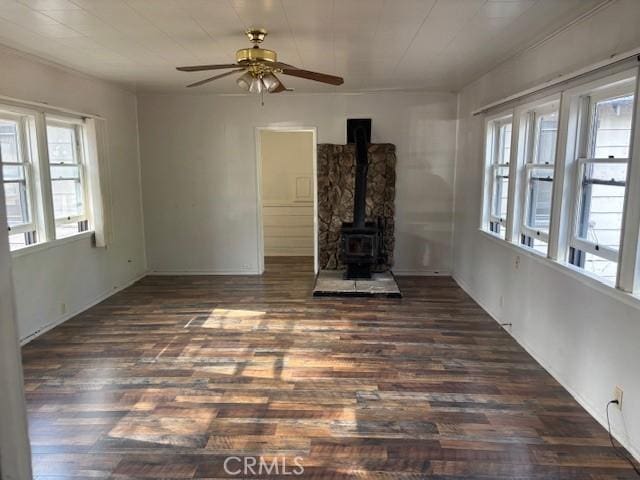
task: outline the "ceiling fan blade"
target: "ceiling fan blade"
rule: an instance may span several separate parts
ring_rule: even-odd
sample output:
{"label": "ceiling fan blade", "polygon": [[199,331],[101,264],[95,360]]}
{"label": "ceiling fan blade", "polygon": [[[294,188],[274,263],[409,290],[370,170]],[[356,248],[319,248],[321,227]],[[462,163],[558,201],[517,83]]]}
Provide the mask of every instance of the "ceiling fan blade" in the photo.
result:
{"label": "ceiling fan blade", "polygon": [[344,83],[343,78],[336,76],[300,69],[283,68],[281,73],[288,75],[311,80],[323,83],[334,85],[340,85]]}
{"label": "ceiling fan blade", "polygon": [[299,70],[299,68],[292,65],[281,62],[273,62],[273,63],[269,65],[282,69],[292,69]]}
{"label": "ceiling fan blade", "polygon": [[239,69],[238,69],[223,73],[194,83],[187,85],[187,88],[199,86],[218,79],[231,75],[235,73],[240,72],[246,70],[243,68]]}
{"label": "ceiling fan blade", "polygon": [[176,67],[177,70],[186,72],[201,71],[210,70],[225,69],[237,67],[241,65],[235,64],[219,64],[217,65],[206,65],[188,66]]}

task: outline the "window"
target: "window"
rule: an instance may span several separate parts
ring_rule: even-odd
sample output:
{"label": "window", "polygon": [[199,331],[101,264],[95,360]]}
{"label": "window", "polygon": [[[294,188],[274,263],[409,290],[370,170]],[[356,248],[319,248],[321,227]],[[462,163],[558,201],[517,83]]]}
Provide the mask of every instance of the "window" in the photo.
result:
{"label": "window", "polygon": [[55,238],[63,238],[89,229],[86,213],[86,196],[84,177],[84,166],[79,125],[47,121],[47,133],[52,197],[55,222]]}
{"label": "window", "polygon": [[512,121],[510,116],[490,123],[488,131],[488,148],[487,152],[489,167],[489,178],[488,187],[490,192],[488,214],[488,230],[504,239],[505,237],[508,206],[509,174],[509,167],[511,148]]}
{"label": "window", "polygon": [[581,137],[579,151],[584,154],[577,159],[577,196],[575,200],[575,222],[569,250],[569,262],[595,275],[612,284],[616,282],[623,219],[632,125],[634,98],[631,85],[627,90],[613,89],[586,96],[583,109],[588,116],[586,130]]}
{"label": "window", "polygon": [[105,131],[104,120],[49,115],[26,106],[7,106],[0,106],[0,159],[7,218],[7,227],[10,250],[15,251],[35,244],[66,238],[96,228],[91,224],[97,220],[96,246],[106,246],[105,226],[104,193],[100,183],[98,156],[102,155],[98,150],[98,138],[104,139]]}
{"label": "window", "polygon": [[0,159],[2,164],[3,182],[10,248],[14,250],[37,242],[37,230],[35,222],[32,182],[32,174],[27,137],[27,118],[3,112],[0,116]]}
{"label": "window", "polygon": [[486,123],[482,229],[490,234],[545,257],[547,261],[563,264],[602,283],[636,295],[640,294],[640,216],[636,207],[640,204],[640,146],[634,146],[634,139],[640,138],[640,107],[636,93],[640,86],[640,69],[633,59],[633,68],[616,71],[605,77],[599,74],[591,79],[577,78],[566,84],[553,87],[555,91],[545,98],[536,93],[538,100],[508,99],[513,105],[512,110],[489,117]]}
{"label": "window", "polygon": [[558,102],[554,102],[526,113],[526,126],[531,135],[525,147],[524,180],[523,184],[524,194],[520,232],[520,241],[522,245],[529,247],[545,255],[547,254],[552,203],[552,196],[558,125]]}

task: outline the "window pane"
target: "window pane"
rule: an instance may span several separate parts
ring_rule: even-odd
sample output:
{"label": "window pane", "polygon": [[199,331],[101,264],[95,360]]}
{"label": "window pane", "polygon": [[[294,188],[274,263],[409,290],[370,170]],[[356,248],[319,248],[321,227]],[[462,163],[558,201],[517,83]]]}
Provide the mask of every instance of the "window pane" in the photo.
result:
{"label": "window pane", "polygon": [[525,217],[525,224],[533,230],[548,232],[550,223],[551,203],[553,184],[553,173],[551,169],[532,169],[530,176],[527,209]]}
{"label": "window pane", "polygon": [[0,120],[0,156],[2,162],[15,163],[19,163],[18,148],[18,125],[16,122],[7,120]]}
{"label": "window pane", "polygon": [[80,232],[78,222],[71,222],[73,223],[59,224],[56,225],[56,238],[58,239],[63,238],[74,235]]}
{"label": "window pane", "polygon": [[510,162],[511,131],[511,123],[504,123],[499,126],[498,133],[498,149],[496,159],[496,163],[500,164],[504,164]]}
{"label": "window pane", "polygon": [[544,241],[540,239],[530,237],[522,234],[521,243],[524,245],[542,254],[546,255],[548,250],[548,244]]}
{"label": "window pane", "polygon": [[601,181],[610,181],[622,183],[626,182],[627,170],[627,163],[587,163],[587,167],[585,170],[585,176],[587,179]]}
{"label": "window pane", "polygon": [[52,180],[52,192],[54,208],[54,214],[56,219],[79,216],[83,215],[84,210],[82,190],[80,182],[76,180]]}
{"label": "window pane", "polygon": [[26,247],[28,245],[27,241],[25,234],[21,233],[17,234],[9,235],[9,246],[11,251]]}
{"label": "window pane", "polygon": [[541,240],[537,239],[533,239],[533,244],[532,248],[537,251],[541,253],[546,255],[547,253],[548,248],[548,244],[545,242]]}
{"label": "window pane", "polygon": [[600,277],[609,283],[615,284],[617,272],[617,262],[610,261],[583,251],[584,259],[584,270],[592,273]]}
{"label": "window pane", "polygon": [[557,137],[558,121],[558,112],[547,113],[549,114],[538,115],[536,122],[536,142],[533,163],[548,164],[553,164],[555,160],[555,153]]}
{"label": "window pane", "polygon": [[492,203],[492,212],[493,216],[503,219],[506,219],[507,215],[508,198],[509,172],[508,167],[494,167],[493,170],[494,174],[493,178]]}
{"label": "window pane", "polygon": [[13,234],[8,235],[10,251],[16,250],[37,243],[37,236],[35,231],[28,232]]}
{"label": "window pane", "polygon": [[[79,233],[77,217],[83,217],[85,213],[84,196],[80,167],[81,160],[78,156],[76,132],[76,126],[47,125],[47,138],[49,151],[50,169],[54,214],[56,221],[56,238],[62,238]],[[73,218],[77,220],[65,223],[59,221]]]}
{"label": "window pane", "polygon": [[49,155],[49,159],[51,163],[77,163],[77,159],[75,153],[75,131],[74,127],[47,126],[47,136]]}
{"label": "window pane", "polygon": [[596,164],[590,163],[585,166],[585,173],[583,183],[583,195],[578,236],[590,242],[615,249],[619,249],[622,223],[625,188],[623,184],[626,179],[627,164]]}
{"label": "window pane", "polygon": [[24,167],[20,165],[3,165],[2,169],[3,171],[3,180],[7,181],[12,180],[24,180],[25,178],[24,171]]}
{"label": "window pane", "polygon": [[18,225],[29,223],[29,213],[26,190],[26,185],[22,182],[12,182],[10,183],[4,183],[5,200],[8,225],[11,227]]}
{"label": "window pane", "polygon": [[611,157],[620,158],[627,158],[629,154],[630,137],[633,109],[633,95],[632,95],[597,102],[595,108],[595,136],[593,156],[596,158],[607,158]]}
{"label": "window pane", "polygon": [[50,166],[51,176],[51,180],[65,179],[69,179],[80,180],[79,166],[69,165],[63,166]]}

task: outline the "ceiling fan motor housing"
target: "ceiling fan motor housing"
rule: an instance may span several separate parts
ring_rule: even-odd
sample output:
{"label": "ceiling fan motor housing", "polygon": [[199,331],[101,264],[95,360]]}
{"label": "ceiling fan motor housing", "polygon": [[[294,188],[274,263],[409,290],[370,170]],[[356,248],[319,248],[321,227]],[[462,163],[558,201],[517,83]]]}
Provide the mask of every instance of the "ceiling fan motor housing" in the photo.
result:
{"label": "ceiling fan motor housing", "polygon": [[261,63],[267,62],[272,63],[277,62],[277,55],[275,51],[261,48],[257,45],[263,42],[267,34],[267,30],[260,28],[254,28],[248,30],[245,32],[250,41],[255,45],[251,48],[240,49],[236,53],[236,62],[241,65],[246,66],[256,66]]}
{"label": "ceiling fan motor housing", "polygon": [[260,48],[256,46],[257,47],[241,49],[236,52],[236,62],[241,65],[262,62],[268,62],[272,63],[277,61],[277,55],[275,51]]}

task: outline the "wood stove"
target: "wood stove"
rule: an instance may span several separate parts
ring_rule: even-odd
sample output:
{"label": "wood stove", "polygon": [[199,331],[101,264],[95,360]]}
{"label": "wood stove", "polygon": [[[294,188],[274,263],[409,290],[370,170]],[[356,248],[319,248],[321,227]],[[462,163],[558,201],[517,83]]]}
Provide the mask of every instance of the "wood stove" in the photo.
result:
{"label": "wood stove", "polygon": [[353,222],[346,222],[342,224],[341,233],[341,260],[348,267],[343,278],[347,279],[370,279],[372,266],[382,261],[382,230],[380,222],[367,222],[365,218],[368,164],[366,131],[362,127],[355,129],[354,135],[356,142],[356,162],[353,217]]}

